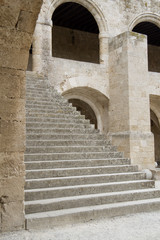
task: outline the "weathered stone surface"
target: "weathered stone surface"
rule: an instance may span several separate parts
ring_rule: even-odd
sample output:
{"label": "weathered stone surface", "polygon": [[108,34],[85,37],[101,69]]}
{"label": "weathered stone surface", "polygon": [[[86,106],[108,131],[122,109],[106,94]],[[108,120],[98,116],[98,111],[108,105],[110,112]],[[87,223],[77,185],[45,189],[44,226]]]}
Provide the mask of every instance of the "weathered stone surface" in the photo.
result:
{"label": "weathered stone surface", "polygon": [[[4,4],[3,6],[3,2],[0,7],[0,26],[8,28],[15,28],[15,26],[17,22],[19,14],[19,7],[14,4],[14,6],[12,5]],[[13,1],[14,3],[16,2],[14,1]]]}
{"label": "weathered stone surface", "polygon": [[[48,78],[48,82],[69,99],[73,97],[87,102],[94,109],[97,119],[99,129],[107,134],[109,131],[114,143],[119,146],[119,149],[125,152],[126,156],[130,156],[140,167],[152,167],[154,159],[153,148],[153,137],[150,131],[150,107],[157,117],[160,123],[159,106],[159,99],[151,99],[150,94],[156,96],[160,96],[160,80],[159,73],[154,73],[148,72],[147,65],[148,60],[151,67],[149,70],[159,69],[158,63],[159,57],[151,59],[155,52],[159,52],[159,47],[153,48],[149,47],[150,56],[147,60],[147,45],[146,38],[142,35],[134,33],[127,33],[137,24],[143,21],[152,22],[160,27],[160,18],[159,14],[160,10],[159,0],[122,1],[116,0],[92,0],[75,0],[75,2],[81,4],[88,9],[96,20],[99,27],[99,53],[100,64],[96,64],[56,58],[52,58],[52,14],[59,4],[63,3],[63,0],[44,0],[42,6],[33,40],[33,70]],[[24,106],[25,92],[25,76],[24,72],[27,68],[28,52],[32,39],[32,35],[42,0],[0,0],[0,7],[0,85],[0,162],[2,169],[0,170],[1,178],[10,180],[14,177],[22,176],[24,174],[23,159],[21,156],[25,148],[25,140],[24,136],[25,132],[25,110]],[[6,213],[6,219],[2,215],[3,210],[1,206],[0,210],[1,220],[1,230],[14,229],[12,219]],[[8,200],[8,212],[16,203],[16,195],[12,200],[13,204]],[[159,135],[157,134],[155,138],[157,150],[159,144]],[[15,223],[15,228],[24,224]],[[20,196],[23,191],[22,187],[21,190],[17,191]],[[19,221],[23,222],[22,218],[19,214]],[[6,225],[7,219],[11,219],[8,223],[8,228]],[[157,152],[156,150],[156,159],[158,159]],[[93,43],[92,44],[86,43],[91,47]]]}
{"label": "weathered stone surface", "polygon": [[19,13],[19,18],[16,26],[18,30],[20,30],[26,32],[32,33],[34,30],[35,26],[35,22],[37,18],[37,14],[36,14],[32,12],[21,10],[20,15]]}
{"label": "weathered stone surface", "polygon": [[28,61],[28,57],[29,55],[27,50],[25,49],[10,48],[6,46],[2,48],[4,49],[0,49],[0,65],[3,67],[12,68],[21,70],[25,70],[26,68],[26,62]]}
{"label": "weathered stone surface", "polygon": [[[23,192],[24,186],[24,164],[21,168],[22,163],[21,163],[17,161],[17,165],[20,165],[18,166],[14,165],[16,161],[14,159],[14,163],[10,162],[10,164],[7,159],[6,168],[7,170],[8,168],[8,173],[6,169],[5,172],[1,174],[0,187],[1,187],[0,194],[1,197],[5,196],[5,202],[6,204],[11,202],[22,201],[24,200],[24,190]],[[4,169],[2,165],[1,165],[3,169]],[[5,173],[6,171],[6,175]]]}
{"label": "weathered stone surface", "polygon": [[[4,203],[2,207],[2,220],[1,229],[4,231],[13,231],[21,229],[25,228],[24,227],[24,206],[22,201],[15,201],[17,202]],[[5,201],[5,196],[3,199],[2,197],[2,202]]]}
{"label": "weathered stone surface", "polygon": [[[24,176],[25,173],[24,172],[25,168],[24,170],[23,155],[23,153],[13,152],[15,153],[0,153],[0,176],[2,179],[5,178]],[[6,184],[2,183],[4,184],[0,186],[5,189],[6,187],[6,192],[7,190],[6,186],[5,188],[4,185]],[[17,185],[14,186],[17,187]],[[4,180],[3,181],[4,183]]]}
{"label": "weathered stone surface", "polygon": [[6,42],[8,44],[8,48],[20,49],[23,48],[28,50],[28,45],[29,47],[32,38],[31,34],[27,33],[28,32],[17,31],[16,29],[12,29],[4,31],[4,28],[2,27],[0,27],[0,36],[1,34],[0,43],[1,47],[2,45],[6,46]]}
{"label": "weathered stone surface", "polygon": [[8,68],[2,68],[1,66],[0,71],[1,84],[0,93],[0,98],[7,99],[5,100],[14,99],[24,99],[25,97],[25,73],[24,71]]}
{"label": "weathered stone surface", "polygon": [[38,0],[33,1],[17,0],[1,0],[0,3],[0,68],[0,127],[0,231],[7,231],[16,230],[24,227],[24,206],[23,202],[24,198],[24,175],[25,173],[23,155],[25,148],[25,71],[27,66],[28,56],[28,51],[30,47],[33,31],[42,1]]}

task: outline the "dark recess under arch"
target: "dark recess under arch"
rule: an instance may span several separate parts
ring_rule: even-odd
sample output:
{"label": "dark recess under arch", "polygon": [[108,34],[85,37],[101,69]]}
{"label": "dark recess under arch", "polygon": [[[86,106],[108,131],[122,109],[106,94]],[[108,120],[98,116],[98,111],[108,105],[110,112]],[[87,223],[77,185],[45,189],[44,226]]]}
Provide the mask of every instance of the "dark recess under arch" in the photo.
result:
{"label": "dark recess under arch", "polygon": [[52,17],[53,25],[64,27],[77,30],[93,33],[97,34],[99,33],[99,29],[97,24],[94,18],[90,12],[85,8],[79,4],[71,2],[69,2],[61,5],[55,10]]}
{"label": "dark recess under arch", "polygon": [[79,4],[71,2],[67,2],[60,5],[54,12],[52,18],[53,24],[53,28],[52,39],[53,37],[52,46],[52,55],[55,57],[69,59],[78,61],[82,61],[95,63],[99,63],[99,39],[98,35],[99,33],[99,29],[96,21],[93,16],[86,8]]}
{"label": "dark recess under arch", "polygon": [[154,72],[160,72],[160,28],[156,25],[150,22],[145,21],[147,22],[142,22],[138,24],[134,27],[132,31],[146,35],[147,35],[148,47],[148,70]]}

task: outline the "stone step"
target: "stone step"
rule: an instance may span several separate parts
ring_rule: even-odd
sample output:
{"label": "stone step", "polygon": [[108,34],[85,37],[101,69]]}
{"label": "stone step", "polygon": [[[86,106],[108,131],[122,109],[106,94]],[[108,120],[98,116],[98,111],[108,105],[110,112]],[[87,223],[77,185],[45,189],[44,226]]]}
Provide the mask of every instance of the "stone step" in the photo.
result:
{"label": "stone step", "polygon": [[64,134],[52,133],[44,134],[46,133],[33,134],[27,133],[26,139],[27,138],[29,140],[50,140],[48,141],[57,140],[66,140],[71,141],[78,140],[76,141],[85,140],[98,140],[96,141],[103,139],[103,140],[108,142],[109,145],[110,141],[105,139],[107,138],[106,137],[101,135],[102,134],[96,133],[89,133],[81,134],[79,133],[75,134],[72,132],[73,133]]}
{"label": "stone step", "polygon": [[101,166],[87,167],[65,168],[47,169],[26,170],[26,179],[35,179],[42,178],[61,177],[74,176],[93,175],[102,174],[117,173],[134,172],[138,171],[138,166],[126,165],[119,165],[115,166]]}
{"label": "stone step", "polygon": [[80,115],[80,113],[78,112],[74,112],[69,114],[59,113],[37,113],[27,112],[27,118],[47,118],[45,119],[49,118],[53,118],[60,119],[58,118],[71,119],[85,119],[85,116],[84,115]]}
{"label": "stone step", "polygon": [[90,152],[94,153],[99,152],[104,152],[108,151],[113,152],[116,150],[115,147],[114,147],[110,145],[102,146],[90,145],[88,146],[27,146],[26,149],[26,154],[31,153],[64,153],[81,152],[79,153],[87,152],[85,153]]}
{"label": "stone step", "polygon": [[90,152],[86,152],[88,153],[82,152],[74,152],[70,153],[42,153],[44,154],[39,153],[35,153],[25,154],[25,161],[40,161],[61,160],[69,160],[86,159],[93,159],[110,158],[123,158],[123,153],[117,152],[94,152],[96,153]]}
{"label": "stone step", "polygon": [[29,100],[27,99],[34,96],[35,97],[42,98],[53,99],[56,97],[54,95],[49,92],[46,92],[46,91],[42,93],[35,92],[31,92],[27,91],[26,94],[26,99]]}
{"label": "stone step", "polygon": [[55,104],[49,104],[45,106],[41,105],[36,105],[32,104],[30,105],[26,105],[26,110],[28,111],[32,109],[34,111],[39,111],[44,110],[49,111],[54,110],[52,111],[59,110],[76,110],[76,108],[74,107],[69,106],[71,105],[63,106],[58,106]]}
{"label": "stone step", "polygon": [[100,131],[93,129],[95,128],[87,128],[89,129],[85,128],[76,128],[78,129],[74,128],[48,128],[50,129],[44,128],[45,129],[39,128],[27,128],[27,134],[31,134],[29,133],[36,134],[52,134],[50,135],[57,134],[77,134],[75,133],[80,134],[93,134],[97,132],[97,133]]}
{"label": "stone step", "polygon": [[50,97],[46,96],[44,97],[40,95],[39,96],[31,94],[30,93],[27,97],[26,95],[26,101],[30,101],[45,102],[52,102],[54,104],[55,102],[60,104],[63,103],[67,103],[68,105],[68,101],[66,99],[62,99],[57,97],[58,98],[52,97],[48,98]]}
{"label": "stone step", "polygon": [[30,147],[34,146],[38,146],[36,147],[41,146],[108,146],[108,145],[114,148],[115,150],[116,148],[112,146],[111,146],[107,140],[106,141],[104,140],[76,140],[78,139],[74,140],[65,140],[61,139],[63,140],[47,140],[49,141],[45,140],[27,140],[26,145],[27,147],[32,146]]}
{"label": "stone step", "polygon": [[54,123],[67,123],[82,124],[90,124],[90,120],[83,119],[79,118],[81,119],[77,118],[78,119],[73,118],[65,118],[65,116],[62,118],[48,118],[44,116],[42,118],[32,117],[27,117],[26,120],[27,124],[28,122],[33,123],[47,123],[45,124]]}
{"label": "stone step", "polygon": [[[46,94],[48,95],[44,97],[49,99],[50,98],[54,99],[52,100],[56,100],[58,99],[64,101],[62,100],[66,100],[67,99],[63,99],[63,98],[58,92],[53,89],[50,89],[46,91],[45,89],[43,92],[39,93],[34,93],[36,92],[26,90],[26,96],[40,97],[41,95],[41,98],[43,94],[48,93],[50,94]],[[36,87],[35,88],[36,90]]]}
{"label": "stone step", "polygon": [[26,179],[25,189],[32,189],[43,188],[58,187],[67,186],[84,185],[89,184],[104,183],[119,182],[137,180],[144,180],[145,178],[145,173],[137,172],[130,172],[126,173],[121,173],[105,174],[77,176],[63,177],[48,178],[36,179]]}
{"label": "stone step", "polygon": [[30,113],[34,114],[39,113],[44,114],[42,113],[46,114],[44,113],[53,114],[65,114],[74,113],[75,111],[75,115],[78,115],[78,112],[76,112],[76,108],[72,107],[74,108],[67,107],[69,108],[60,108],[46,109],[44,108],[40,109],[40,108],[38,109],[34,108],[36,109],[32,108],[26,109],[27,116],[29,116],[28,113]]}
{"label": "stone step", "polygon": [[64,104],[60,103],[62,104],[57,104],[57,102],[51,103],[48,102],[48,104],[43,104],[45,105],[41,104],[26,104],[26,109],[31,109],[29,108],[36,109],[44,109],[42,108],[49,109],[57,109],[55,108],[66,109],[64,108],[68,109],[72,109],[72,105],[70,104],[66,104],[66,103]]}
{"label": "stone step", "polygon": [[34,94],[38,93],[39,94],[50,93],[51,94],[55,92],[52,92],[50,88],[36,88],[38,87],[34,88],[31,88],[27,86],[26,88],[26,92],[27,94],[30,93]]}
{"label": "stone step", "polygon": [[29,112],[27,112],[27,118],[31,118],[29,117],[36,118],[55,118],[60,119],[58,118],[71,119],[85,119],[85,116],[84,115],[80,115],[80,113],[78,112],[71,112],[70,114],[59,112],[61,113],[49,113],[45,112],[41,113]]}
{"label": "stone step", "polygon": [[34,81],[32,81],[28,79],[27,78],[26,85],[26,89],[36,89],[34,88],[42,89],[46,89],[50,88],[49,83],[48,82],[43,80],[42,82],[42,80],[33,82]]}
{"label": "stone step", "polygon": [[95,126],[92,124],[87,123],[83,124],[69,123],[61,123],[60,121],[57,123],[52,123],[44,122],[46,123],[40,122],[27,122],[26,125],[27,130],[28,128],[32,128],[37,129],[35,128],[47,129],[51,128],[52,129],[65,128],[69,129],[67,128],[74,129],[94,129]]}
{"label": "stone step", "polygon": [[154,181],[148,180],[140,180],[138,181],[129,181],[123,182],[105,183],[82,185],[71,186],[59,187],[51,188],[35,189],[25,190],[25,201],[30,201],[44,199],[58,198],[70,196],[75,196],[91,194],[102,193],[112,192],[116,191],[117,192],[131,190],[141,189],[154,188],[155,184]]}
{"label": "stone step", "polygon": [[101,166],[107,166],[112,165],[110,166],[117,165],[127,165],[131,164],[131,163],[130,159],[125,159],[119,158],[121,159],[116,158],[118,159],[96,159],[78,160],[70,160],[46,161],[25,161],[25,165],[27,170],[41,169],[45,169],[62,168],[80,167],[84,167]]}
{"label": "stone step", "polygon": [[[25,195],[26,201],[26,228],[44,227],[59,225],[66,223],[89,219],[92,217],[121,214],[125,211],[131,212],[140,211],[145,206],[146,211],[153,205],[160,205],[160,191],[153,189],[154,185],[154,181],[145,180],[146,174],[138,171],[138,166],[132,166],[130,160],[123,158],[123,153],[117,152],[115,147],[110,144],[110,141],[100,134],[99,131],[94,129],[94,125],[90,125],[88,120],[83,116],[56,91],[49,84],[48,80],[41,75],[33,74],[27,74],[26,105],[27,146],[25,155],[26,173]],[[151,199],[156,197],[158,201]],[[143,199],[147,199],[148,203]]]}
{"label": "stone step", "polygon": [[41,92],[39,93],[47,92],[56,93],[57,95],[58,97],[58,95],[61,96],[54,88],[49,86],[47,83],[43,83],[43,85],[41,84],[38,88],[37,84],[33,84],[29,83],[31,84],[26,84],[26,88],[27,92],[34,92],[32,93],[37,92]]}
{"label": "stone step", "polygon": [[26,100],[26,107],[30,107],[30,106],[32,107],[33,105],[38,106],[44,106],[42,107],[47,106],[54,106],[52,105],[61,106],[68,106],[72,107],[72,103],[68,103],[67,101],[63,101],[59,102],[59,100],[53,99],[55,100],[51,99],[48,99],[48,101],[41,101],[41,99],[39,100]]}
{"label": "stone step", "polygon": [[124,191],[120,192],[106,193],[93,194],[78,196],[74,196],[66,197],[51,199],[44,199],[25,202],[25,210],[26,214],[42,212],[53,211],[64,209],[68,209],[75,208],[90,206],[107,204],[120,202],[133,201],[139,200],[156,198],[160,198],[160,192],[159,190],[151,189],[142,189],[138,190]]}
{"label": "stone step", "polygon": [[41,86],[38,87],[36,84],[36,86],[32,84],[33,85],[29,84],[26,84],[26,88],[27,92],[28,92],[32,91],[30,92],[34,91],[33,92],[39,91],[43,92],[46,91],[51,91],[51,90],[47,84],[43,85],[43,87]]}
{"label": "stone step", "polygon": [[156,211],[160,209],[160,198],[155,198],[157,199],[149,199],[132,201],[126,202],[122,202],[106,204],[91,206],[76,208],[57,210],[59,211],[52,211],[41,213],[27,214],[26,217],[26,223],[25,228],[29,230],[34,229],[43,229],[52,228],[58,226],[62,226],[65,224],[83,222],[87,222],[91,220],[98,219],[105,217],[112,217],[119,216],[136,213]]}

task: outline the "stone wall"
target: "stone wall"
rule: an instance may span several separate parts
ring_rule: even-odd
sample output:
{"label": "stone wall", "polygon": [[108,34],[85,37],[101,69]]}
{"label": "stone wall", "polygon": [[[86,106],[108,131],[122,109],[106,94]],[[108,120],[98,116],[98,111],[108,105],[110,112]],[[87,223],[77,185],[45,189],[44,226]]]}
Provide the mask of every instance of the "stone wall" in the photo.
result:
{"label": "stone wall", "polygon": [[[87,94],[79,93],[77,89],[92,89],[94,93],[96,90],[108,99],[110,111],[104,116],[109,116],[105,122],[105,118],[100,116],[99,119],[103,119],[103,123],[98,120],[98,126],[101,126],[102,132],[114,134],[116,140],[115,143],[119,145],[119,150],[124,151],[127,156],[133,158],[133,162],[145,167],[153,167],[154,144],[153,137],[150,130],[150,115],[149,94],[156,94],[160,95],[160,75],[157,73],[148,72],[147,42],[145,36],[129,33],[140,21],[149,21],[160,27],[159,4],[159,0],[138,1],[114,0],[75,0],[74,2],[78,3],[88,9],[95,19],[99,28],[99,54],[100,64],[89,63],[88,60],[78,61],[52,57],[52,38],[56,37],[52,34],[52,17],[53,13],[58,6],[67,1],[63,0],[45,0],[42,7],[38,20],[34,37],[35,46],[34,47],[34,55],[33,62],[34,70],[45,75],[51,85],[55,87],[59,92],[68,97],[68,92],[73,90],[75,98],[83,100],[83,96],[87,100]],[[149,47],[150,56],[154,56],[149,58],[149,63],[153,71],[153,64],[157,69],[159,57],[155,57],[154,50]],[[93,107],[97,105],[91,95],[89,95],[89,101]],[[108,104],[105,103],[106,111],[108,111]],[[97,111],[96,116],[103,113]],[[56,52],[57,45],[53,48]],[[65,53],[65,57],[71,53]],[[81,49],[80,44],[77,48]],[[104,107],[98,107],[102,110]],[[70,38],[70,42],[74,40]],[[119,43],[119,47],[115,46]],[[112,46],[114,50],[111,52]]]}
{"label": "stone wall", "polygon": [[0,79],[1,83],[0,92],[0,165],[0,232],[20,229],[24,227],[24,179],[25,173],[24,162],[25,140],[25,72],[28,60],[28,53],[39,10],[42,3],[42,0],[36,0],[20,1],[16,0],[8,1],[2,0],[0,4],[0,41],[1,45],[0,52]]}
{"label": "stone wall", "polygon": [[98,34],[94,34],[92,33],[75,30],[70,29],[62,27],[54,26],[53,25],[52,38],[52,56],[55,57],[70,59],[75,60],[88,62],[99,63],[99,41]]}
{"label": "stone wall", "polygon": [[150,132],[150,111],[149,98],[147,90],[148,84],[148,72],[147,49],[147,40],[145,36],[137,33],[127,32],[129,33],[124,33],[110,40],[109,47],[110,56],[109,60],[110,68],[110,105],[109,111],[110,123],[109,130],[113,143],[119,147],[119,150],[124,151],[126,157],[130,157],[133,163],[139,165],[140,168],[150,168],[154,167],[154,149],[153,136]]}
{"label": "stone wall", "polygon": [[107,78],[106,79],[107,73],[105,70],[100,64],[96,64],[71,60],[59,58],[53,58],[49,60],[48,71],[48,77],[51,85],[55,87],[60,93],[62,93],[74,87],[78,87],[83,86],[90,87],[99,91],[103,93],[108,96],[109,92],[109,82]]}

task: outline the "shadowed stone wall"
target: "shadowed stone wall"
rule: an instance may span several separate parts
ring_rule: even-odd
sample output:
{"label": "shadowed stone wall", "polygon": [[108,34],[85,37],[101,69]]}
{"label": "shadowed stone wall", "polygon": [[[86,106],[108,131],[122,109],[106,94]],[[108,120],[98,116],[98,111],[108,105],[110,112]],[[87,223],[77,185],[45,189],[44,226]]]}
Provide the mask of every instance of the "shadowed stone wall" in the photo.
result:
{"label": "shadowed stone wall", "polygon": [[159,72],[160,74],[160,47],[156,46],[149,45],[148,48],[148,63],[149,69],[147,70],[154,72]]}
{"label": "shadowed stone wall", "polygon": [[53,40],[52,47],[52,56],[57,57],[69,59],[88,62],[99,63],[99,41],[98,34],[91,33],[75,30],[70,29],[56,26],[53,26],[53,33],[52,42]]}

